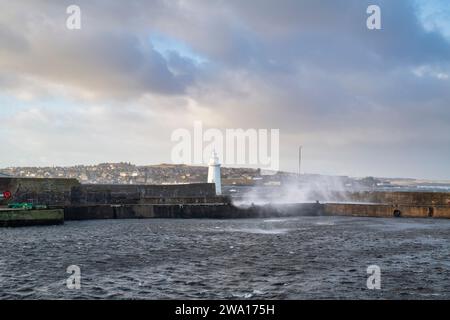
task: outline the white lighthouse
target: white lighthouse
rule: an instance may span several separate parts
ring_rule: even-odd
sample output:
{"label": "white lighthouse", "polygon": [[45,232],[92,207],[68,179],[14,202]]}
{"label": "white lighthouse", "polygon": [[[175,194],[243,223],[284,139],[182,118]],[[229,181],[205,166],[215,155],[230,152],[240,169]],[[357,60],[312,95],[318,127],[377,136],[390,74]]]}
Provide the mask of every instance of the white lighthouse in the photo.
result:
{"label": "white lighthouse", "polygon": [[215,183],[216,193],[217,195],[221,195],[221,176],[219,159],[215,150],[214,150],[211,157],[209,162],[208,173],[208,183]]}

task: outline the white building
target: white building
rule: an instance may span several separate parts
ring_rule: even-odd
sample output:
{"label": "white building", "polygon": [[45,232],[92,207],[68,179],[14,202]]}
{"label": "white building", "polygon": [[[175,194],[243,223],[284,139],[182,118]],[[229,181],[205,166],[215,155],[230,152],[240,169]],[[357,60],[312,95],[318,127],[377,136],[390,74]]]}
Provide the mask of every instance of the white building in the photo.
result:
{"label": "white building", "polygon": [[219,159],[216,152],[214,151],[213,150],[212,156],[209,162],[208,175],[208,183],[215,183],[216,192],[217,196],[222,194],[221,189],[221,173]]}

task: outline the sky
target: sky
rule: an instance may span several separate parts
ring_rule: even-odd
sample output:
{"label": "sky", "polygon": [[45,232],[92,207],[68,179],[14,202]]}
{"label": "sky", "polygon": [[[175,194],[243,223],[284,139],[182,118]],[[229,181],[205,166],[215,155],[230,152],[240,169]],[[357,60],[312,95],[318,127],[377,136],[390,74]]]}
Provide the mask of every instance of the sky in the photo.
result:
{"label": "sky", "polygon": [[[178,128],[192,129],[195,121],[201,121],[205,128],[280,129],[280,169],[295,172],[297,168],[298,146],[303,145],[303,172],[337,175],[450,179],[450,3],[445,0],[245,0],[149,0],[145,1],[95,0],[0,0],[0,167],[19,166],[62,166],[124,161],[141,165],[171,162],[171,134]],[[81,30],[68,30],[66,8],[73,3],[81,8]],[[366,25],[368,6],[375,4],[381,8],[381,30],[369,30]]]}

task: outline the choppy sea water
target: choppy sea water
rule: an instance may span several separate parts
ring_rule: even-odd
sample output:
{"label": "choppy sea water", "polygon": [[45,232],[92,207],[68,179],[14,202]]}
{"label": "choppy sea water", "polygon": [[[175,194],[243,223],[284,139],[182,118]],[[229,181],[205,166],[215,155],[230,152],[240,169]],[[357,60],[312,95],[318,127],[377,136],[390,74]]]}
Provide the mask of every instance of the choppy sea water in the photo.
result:
{"label": "choppy sea water", "polygon": [[[299,217],[301,218],[240,220],[112,220],[69,222],[61,226],[0,229],[0,299],[6,299],[290,299],[450,299],[450,220],[356,218],[350,217]],[[368,265],[378,265],[381,270],[381,290],[369,290],[366,285]],[[65,270],[70,265],[78,265],[81,269],[81,289],[67,289],[66,280],[70,275]]]}

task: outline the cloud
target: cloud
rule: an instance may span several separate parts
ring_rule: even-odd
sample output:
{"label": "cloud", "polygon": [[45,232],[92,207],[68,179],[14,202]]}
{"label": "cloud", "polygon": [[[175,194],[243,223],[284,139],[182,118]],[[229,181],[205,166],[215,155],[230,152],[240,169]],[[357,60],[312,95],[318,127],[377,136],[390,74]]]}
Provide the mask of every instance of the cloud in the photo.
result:
{"label": "cloud", "polygon": [[[442,150],[450,141],[450,89],[450,43],[443,13],[450,11],[448,4],[437,1],[423,1],[354,0],[342,2],[328,0],[304,1],[294,0],[164,1],[76,1],[82,11],[82,30],[70,31],[65,28],[66,8],[73,1],[16,1],[12,3],[0,0],[0,95],[24,105],[9,117],[10,123],[1,130],[11,137],[29,137],[29,149],[35,153],[50,154],[61,163],[89,162],[89,154],[95,154],[94,160],[120,159],[153,162],[170,161],[170,130],[179,127],[191,128],[193,120],[202,120],[206,126],[221,128],[276,128],[281,130],[282,169],[295,170],[297,144],[305,145],[305,170],[317,172],[376,175],[399,175],[450,178],[450,171],[444,166],[450,159]],[[366,9],[369,4],[378,4],[382,11],[382,30],[372,31],[366,28]],[[15,158],[25,157],[26,152],[14,148],[5,164],[13,164]],[[417,149],[410,149],[413,144],[422,145],[421,151],[431,156],[424,162]],[[388,154],[393,161],[372,161],[381,154]],[[110,141],[120,141],[124,149],[115,150]],[[60,102],[60,108],[48,104],[53,98]],[[439,23],[431,23],[433,16],[439,17]],[[144,148],[144,142],[159,148]]]}

